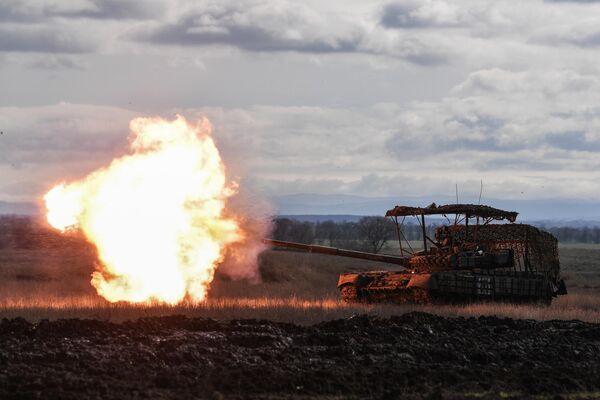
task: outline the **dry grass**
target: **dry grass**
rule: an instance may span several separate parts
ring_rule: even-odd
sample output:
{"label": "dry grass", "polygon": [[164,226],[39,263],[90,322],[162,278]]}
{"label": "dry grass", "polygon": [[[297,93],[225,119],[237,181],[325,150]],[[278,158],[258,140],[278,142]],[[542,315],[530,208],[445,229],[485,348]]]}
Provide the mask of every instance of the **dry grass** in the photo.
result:
{"label": "dry grass", "polygon": [[70,318],[90,318],[117,322],[145,317],[181,314],[191,317],[203,317],[223,320],[238,319],[263,319],[301,324],[309,324],[337,318],[344,318],[358,314],[367,314],[385,317],[413,311],[420,311],[446,316],[476,317],[484,315],[525,319],[546,320],[558,319],[569,320],[576,319],[591,322],[600,323],[600,302],[597,296],[575,294],[558,300],[550,307],[541,306],[485,303],[462,305],[431,306],[376,304],[346,304],[337,299],[304,299],[295,297],[281,298],[266,297],[244,298],[215,298],[199,304],[184,303],[174,306],[157,304],[147,305],[134,305],[123,303],[107,303],[96,296],[67,298],[56,298],[25,300],[13,300],[0,303],[0,315],[7,318],[22,317],[32,321],[43,319]]}
{"label": "dry grass", "polygon": [[174,306],[160,304],[142,305],[134,305],[123,303],[107,303],[101,300],[96,296],[65,299],[50,299],[39,301],[11,301],[0,304],[0,315],[10,318],[17,317],[23,317],[32,321],[46,318],[50,319],[61,318],[89,318],[112,321],[116,322],[144,317],[183,314],[190,317],[203,317],[223,320],[238,319],[266,319],[283,322],[308,323],[314,323],[319,321],[352,315],[364,311],[361,306],[351,306],[341,303],[337,300],[310,300],[294,298],[225,298],[211,299],[205,302],[197,304],[184,303]]}
{"label": "dry grass", "polygon": [[253,318],[305,324],[364,313],[382,316],[400,314],[411,311],[421,311],[450,316],[469,316],[491,315],[542,320],[555,319],[576,319],[600,323],[600,248],[561,247],[561,258],[571,293],[556,300],[551,307],[486,303],[482,304],[435,306],[401,306],[382,304],[373,305],[357,304],[351,305],[340,302],[336,285],[339,272],[357,270],[390,268],[386,265],[336,257],[280,251],[266,251],[261,259],[263,282],[255,284],[218,277],[213,284],[209,300],[201,304],[186,303],[175,306],[155,304],[149,305],[111,304],[98,297],[89,284],[89,277],[93,269],[94,255],[81,249],[43,250],[0,250],[0,317],[24,317],[31,320],[78,317],[117,321],[142,317],[174,314],[221,319]]}

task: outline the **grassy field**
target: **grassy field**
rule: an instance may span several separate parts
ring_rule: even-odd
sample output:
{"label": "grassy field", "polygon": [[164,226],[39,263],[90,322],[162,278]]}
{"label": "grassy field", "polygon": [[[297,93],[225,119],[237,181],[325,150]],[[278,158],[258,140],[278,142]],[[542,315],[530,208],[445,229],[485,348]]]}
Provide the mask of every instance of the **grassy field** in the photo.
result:
{"label": "grassy field", "polygon": [[600,323],[600,246],[567,245],[560,248],[560,257],[570,294],[556,299],[550,307],[506,304],[479,304],[442,306],[351,305],[340,302],[336,284],[339,273],[369,269],[390,269],[389,265],[330,256],[283,251],[267,251],[262,254],[260,264],[263,280],[259,283],[233,281],[219,275],[212,284],[209,300],[201,304],[184,303],[176,306],[150,305],[110,304],[98,296],[88,282],[95,263],[94,253],[87,247],[69,246],[59,249],[0,250],[0,317],[24,317],[30,320],[48,318],[77,317],[119,321],[147,316],[181,314],[222,319],[245,318],[267,319],[308,324],[329,319],[347,317],[361,312],[384,316],[418,310],[452,316],[468,316],[493,315],[544,320],[549,319],[576,319]]}

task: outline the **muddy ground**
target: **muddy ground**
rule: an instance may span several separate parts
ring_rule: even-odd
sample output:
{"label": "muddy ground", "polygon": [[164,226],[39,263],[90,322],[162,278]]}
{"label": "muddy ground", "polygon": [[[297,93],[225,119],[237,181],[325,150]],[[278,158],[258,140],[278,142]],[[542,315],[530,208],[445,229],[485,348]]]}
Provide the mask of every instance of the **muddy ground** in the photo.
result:
{"label": "muddy ground", "polygon": [[600,391],[600,325],[573,321],[538,322],[490,317],[470,318],[445,318],[422,313],[413,313],[387,319],[361,316],[321,323],[309,327],[264,321],[242,320],[227,322],[178,316],[149,318],[118,324],[93,320],[61,320],[32,324],[22,319],[4,319],[0,324],[0,399],[89,399],[294,398],[465,398],[532,397],[538,395],[549,398],[576,393],[597,396]]}

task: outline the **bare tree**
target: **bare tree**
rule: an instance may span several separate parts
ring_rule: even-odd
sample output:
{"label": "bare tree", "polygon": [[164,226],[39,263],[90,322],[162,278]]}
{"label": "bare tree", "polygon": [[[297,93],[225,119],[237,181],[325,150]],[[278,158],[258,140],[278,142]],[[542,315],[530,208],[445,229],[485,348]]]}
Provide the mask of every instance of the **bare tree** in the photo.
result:
{"label": "bare tree", "polygon": [[295,242],[309,244],[313,243],[315,238],[314,228],[314,224],[306,221],[304,222],[295,221],[295,223],[291,225],[291,228],[288,233],[290,240]]}
{"label": "bare tree", "polygon": [[316,223],[315,232],[315,237],[325,242],[326,245],[331,245],[338,239],[340,230],[338,224],[330,220],[325,221]]}
{"label": "bare tree", "polygon": [[394,231],[394,225],[390,220],[384,217],[374,216],[360,218],[359,225],[359,231],[361,239],[363,240],[366,248],[373,253],[378,253],[387,242],[389,240],[393,237]]}
{"label": "bare tree", "polygon": [[294,221],[287,218],[275,218],[273,221],[273,226],[272,237],[277,240],[289,240],[288,234]]}
{"label": "bare tree", "polygon": [[303,222],[286,218],[276,218],[274,221],[273,237],[278,240],[289,241],[308,244],[313,243],[315,236],[315,224],[308,222]]}

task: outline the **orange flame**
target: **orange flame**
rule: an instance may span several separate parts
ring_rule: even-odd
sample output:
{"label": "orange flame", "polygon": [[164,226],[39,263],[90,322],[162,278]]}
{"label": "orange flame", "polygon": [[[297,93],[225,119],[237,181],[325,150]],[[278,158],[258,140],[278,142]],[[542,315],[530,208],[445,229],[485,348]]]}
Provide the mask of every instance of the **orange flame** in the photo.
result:
{"label": "orange flame", "polygon": [[157,118],[138,118],[130,121],[131,139],[131,153],[115,160],[107,167],[96,171],[81,180],[56,186],[45,195],[48,222],[54,227],[64,231],[73,227],[80,228],[98,250],[100,264],[91,281],[97,292],[111,302],[121,301],[142,302],[158,301],[174,304],[186,299],[199,302],[206,298],[208,287],[228,245],[243,239],[243,234],[236,220],[224,216],[226,199],[235,193],[235,184],[227,184],[224,167],[218,151],[210,135],[211,127],[207,119],[193,127],[180,115],[173,122]]}

